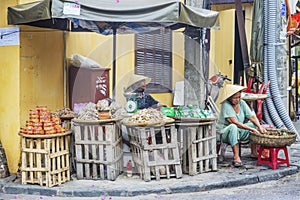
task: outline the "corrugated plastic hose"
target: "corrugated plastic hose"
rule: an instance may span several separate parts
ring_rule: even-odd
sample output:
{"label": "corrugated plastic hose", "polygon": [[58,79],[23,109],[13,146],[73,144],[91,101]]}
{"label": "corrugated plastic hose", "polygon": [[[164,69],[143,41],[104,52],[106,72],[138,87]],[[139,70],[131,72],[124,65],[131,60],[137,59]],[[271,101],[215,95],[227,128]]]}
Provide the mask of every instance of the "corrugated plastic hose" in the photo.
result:
{"label": "corrugated plastic hose", "polygon": [[271,125],[274,126],[274,124],[270,116],[267,108],[266,101],[264,101],[263,104],[264,115],[264,119],[266,123]]}
{"label": "corrugated plastic hose", "polygon": [[[272,124],[270,125],[274,126],[274,122],[273,122],[271,117],[270,117],[268,108],[267,107],[267,99],[265,99],[263,103],[263,113],[264,119],[267,124]],[[268,82],[268,77],[267,75],[268,71],[266,67],[265,67],[263,77],[264,75],[264,81],[265,83]],[[265,29],[264,32],[266,34],[268,34],[268,23],[266,23],[267,18],[265,17],[264,18]],[[265,50],[264,55],[264,66],[269,66],[268,65],[268,60],[266,58],[266,47],[263,49]],[[264,13],[264,17],[265,16],[267,12],[267,6],[264,5],[264,10],[263,8]],[[264,42],[266,45],[267,41],[267,37],[264,37]],[[263,2],[266,3],[267,3],[267,1]]]}
{"label": "corrugated plastic hose", "polygon": [[[272,55],[269,54],[273,52],[275,57],[275,47],[269,45],[271,38],[270,37],[272,34],[275,42],[275,35],[270,33],[270,25],[269,21],[270,16],[268,14],[269,12],[268,1],[264,1],[264,25],[265,23],[264,40],[265,45],[264,48],[264,68],[265,66],[264,73],[264,82],[268,82],[269,80],[268,74],[269,72],[268,68],[270,64]],[[272,120],[272,125],[273,123],[276,127],[280,127],[284,126],[278,114],[272,101],[272,99],[268,98],[267,97],[264,104],[266,104],[267,110],[264,110],[264,115],[265,119],[269,119]],[[269,89],[266,93],[270,96],[271,96],[270,91]],[[271,118],[267,118],[267,111],[270,117],[271,115]],[[271,48],[274,47],[274,50]]]}
{"label": "corrugated plastic hose", "polygon": [[268,93],[272,98],[266,100],[268,110],[274,124],[280,129],[284,124],[288,129],[297,133],[299,140],[299,135],[292,122],[288,114],[286,109],[283,104],[280,95],[277,81],[276,66],[275,55],[276,35],[278,31],[276,31],[276,25],[278,12],[277,11],[277,1],[264,1],[264,15],[265,31],[264,40],[265,44],[264,55],[265,64],[264,81],[266,82],[270,79],[270,84]]}

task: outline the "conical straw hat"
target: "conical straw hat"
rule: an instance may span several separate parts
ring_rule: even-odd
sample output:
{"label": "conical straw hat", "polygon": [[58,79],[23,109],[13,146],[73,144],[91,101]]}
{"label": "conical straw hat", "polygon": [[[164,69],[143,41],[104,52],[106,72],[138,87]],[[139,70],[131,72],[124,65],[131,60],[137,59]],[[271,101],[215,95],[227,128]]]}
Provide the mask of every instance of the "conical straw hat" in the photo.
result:
{"label": "conical straw hat", "polygon": [[230,97],[236,93],[242,91],[246,89],[246,87],[244,86],[228,84],[227,84],[222,88],[220,90],[220,95],[219,102],[222,103]]}
{"label": "conical straw hat", "polygon": [[146,86],[149,82],[150,84],[151,78],[141,75],[133,74],[129,80],[127,86],[127,88],[125,90],[126,94],[128,92],[132,92],[138,88],[138,83],[143,80],[145,80],[145,82]]}

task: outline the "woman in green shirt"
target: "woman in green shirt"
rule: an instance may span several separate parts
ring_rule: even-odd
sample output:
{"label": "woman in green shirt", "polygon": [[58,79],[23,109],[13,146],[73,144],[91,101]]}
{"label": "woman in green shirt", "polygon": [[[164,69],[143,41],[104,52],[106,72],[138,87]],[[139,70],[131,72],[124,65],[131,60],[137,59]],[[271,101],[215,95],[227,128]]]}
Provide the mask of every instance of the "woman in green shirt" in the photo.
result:
{"label": "woman in green shirt", "polygon": [[[242,166],[242,162],[239,156],[239,147],[238,145],[239,141],[244,141],[249,140],[250,135],[250,131],[255,132],[265,132],[265,130],[260,124],[254,112],[253,112],[245,101],[241,99],[241,92],[246,88],[242,86],[236,85],[227,84],[221,92],[223,92],[222,98],[220,99],[220,103],[222,104],[220,113],[217,124],[217,129],[222,135],[222,142],[230,144],[232,148],[234,154],[233,161],[233,165],[236,167]],[[251,145],[251,157],[257,157],[256,145]]]}

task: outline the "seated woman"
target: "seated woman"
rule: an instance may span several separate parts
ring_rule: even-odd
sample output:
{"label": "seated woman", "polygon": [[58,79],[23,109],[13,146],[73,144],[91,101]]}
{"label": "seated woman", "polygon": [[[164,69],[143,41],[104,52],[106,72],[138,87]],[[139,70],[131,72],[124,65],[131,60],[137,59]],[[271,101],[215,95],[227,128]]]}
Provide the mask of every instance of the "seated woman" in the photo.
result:
{"label": "seated woman", "polygon": [[[145,92],[147,83],[148,84],[149,82],[150,84],[151,78],[142,75],[134,74],[133,74],[128,81],[127,88],[124,89],[124,93],[127,94],[134,94],[133,97],[129,98],[129,100],[136,101],[137,105],[137,110],[139,110],[151,108],[160,109],[160,108],[165,105],[156,100],[149,94]],[[127,130],[123,127],[122,129],[123,143],[129,146],[129,140],[127,132]]]}
{"label": "seated woman", "polygon": [[[260,124],[254,112],[252,112],[250,108],[246,102],[241,99],[241,93],[246,87],[235,85],[227,84],[221,91],[220,103],[222,103],[221,110],[217,124],[217,129],[222,135],[222,142],[230,144],[232,148],[234,155],[233,160],[233,164],[236,168],[242,166],[242,162],[239,156],[239,144],[238,146],[239,141],[244,141],[249,140],[250,135],[250,131],[255,132],[264,132],[266,131]],[[257,157],[256,145],[251,144],[251,157]]]}
{"label": "seated woman", "polygon": [[146,86],[149,82],[150,84],[151,78],[145,76],[134,74],[129,81],[129,83],[127,89],[126,88],[125,92],[129,92],[134,93],[137,95],[135,99],[136,102],[137,100],[138,110],[150,108],[154,108],[161,109],[159,108],[165,105],[161,103],[154,99],[150,94],[146,93],[145,94]]}

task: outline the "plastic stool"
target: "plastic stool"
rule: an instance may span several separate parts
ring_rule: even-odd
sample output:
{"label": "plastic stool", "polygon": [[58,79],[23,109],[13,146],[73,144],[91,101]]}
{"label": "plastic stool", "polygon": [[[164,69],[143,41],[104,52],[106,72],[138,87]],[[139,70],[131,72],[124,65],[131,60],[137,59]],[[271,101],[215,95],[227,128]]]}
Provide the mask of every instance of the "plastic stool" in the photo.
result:
{"label": "plastic stool", "polygon": [[[268,147],[260,146],[259,149],[259,153],[258,157],[257,166],[264,164],[271,165],[273,170],[277,169],[278,165],[284,164],[288,164],[287,165],[288,168],[290,165],[289,161],[288,152],[286,147]],[[281,158],[278,158],[278,154],[280,150],[283,150],[285,155],[285,159]],[[268,150],[269,154],[268,156],[263,155],[264,150]]]}

